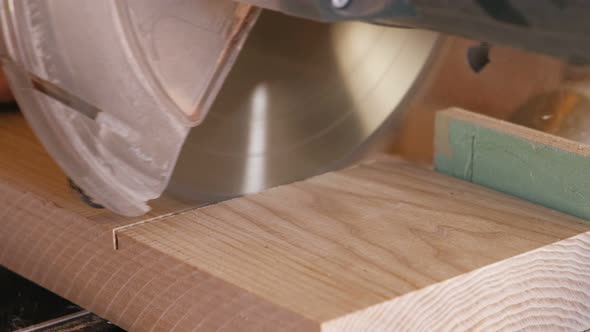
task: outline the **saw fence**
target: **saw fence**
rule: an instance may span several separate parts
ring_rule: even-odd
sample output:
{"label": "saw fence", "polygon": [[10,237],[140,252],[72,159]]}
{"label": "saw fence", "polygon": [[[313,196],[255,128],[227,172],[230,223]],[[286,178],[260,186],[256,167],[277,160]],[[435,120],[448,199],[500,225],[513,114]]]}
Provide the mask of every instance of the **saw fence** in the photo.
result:
{"label": "saw fence", "polygon": [[[0,125],[0,264],[126,329],[133,331],[335,331],[551,330],[581,331],[590,328],[590,223],[554,209],[575,213],[562,205],[549,208],[389,157],[380,157],[351,168],[206,207],[192,206],[167,197],[154,203],[154,211],[144,218],[128,219],[85,206],[67,188],[65,177],[47,156],[18,114],[1,114]],[[439,132],[439,169],[474,182],[494,172],[480,166],[485,149],[463,153],[451,138],[455,126]],[[460,110],[443,113],[446,125],[458,117],[463,122],[503,129],[506,124],[480,117],[473,121]],[[567,152],[586,157],[589,147],[567,145]],[[539,174],[544,165],[532,164],[525,154],[521,172],[528,167]],[[589,205],[584,192],[567,191],[582,205]],[[559,150],[563,141],[549,139],[543,142]],[[529,132],[511,131],[525,140]],[[501,177],[509,173],[506,169],[495,172]],[[525,199],[546,203],[528,195]],[[510,193],[510,187],[495,188]],[[518,180],[518,189],[527,182]],[[542,190],[552,190],[553,182]],[[531,192],[543,194],[537,187]]]}

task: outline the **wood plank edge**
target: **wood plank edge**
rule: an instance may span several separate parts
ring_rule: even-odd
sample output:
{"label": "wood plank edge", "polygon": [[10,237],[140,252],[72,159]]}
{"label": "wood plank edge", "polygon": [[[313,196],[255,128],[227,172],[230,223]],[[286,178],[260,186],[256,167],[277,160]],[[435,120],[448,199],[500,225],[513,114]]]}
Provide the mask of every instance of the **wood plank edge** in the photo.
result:
{"label": "wood plank edge", "polygon": [[130,331],[155,329],[166,330],[173,326],[176,331],[190,331],[200,328],[226,329],[231,330],[241,326],[243,331],[274,331],[277,327],[287,331],[318,331],[321,325],[276,305],[245,290],[209,274],[133,239],[125,239],[123,248],[115,252],[108,244],[112,234],[107,227],[103,227],[82,216],[57,206],[47,199],[0,181],[0,218],[2,226],[0,230],[0,264],[29,280],[80,306]]}
{"label": "wood plank edge", "polygon": [[556,330],[583,331],[590,328],[590,246],[590,232],[588,232],[484,267],[397,298],[322,324],[322,331],[356,331],[360,330],[373,331],[393,330],[398,331],[431,331],[480,330],[484,331],[521,330]]}

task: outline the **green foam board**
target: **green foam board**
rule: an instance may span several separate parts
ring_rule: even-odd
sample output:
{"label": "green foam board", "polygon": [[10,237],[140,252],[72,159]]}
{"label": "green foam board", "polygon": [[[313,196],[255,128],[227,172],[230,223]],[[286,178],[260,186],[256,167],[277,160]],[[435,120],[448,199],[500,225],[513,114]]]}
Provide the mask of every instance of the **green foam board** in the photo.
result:
{"label": "green foam board", "polygon": [[436,120],[435,149],[435,168],[440,172],[512,195],[567,213],[590,220],[590,147],[547,134],[542,133],[516,125],[456,109],[452,109],[438,113]]}

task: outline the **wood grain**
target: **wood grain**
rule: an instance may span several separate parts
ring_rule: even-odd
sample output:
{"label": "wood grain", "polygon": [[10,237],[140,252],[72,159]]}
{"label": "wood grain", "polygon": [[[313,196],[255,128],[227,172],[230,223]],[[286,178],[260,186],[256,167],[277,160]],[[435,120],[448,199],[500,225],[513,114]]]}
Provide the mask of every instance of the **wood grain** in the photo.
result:
{"label": "wood grain", "polygon": [[276,331],[277,329],[291,331],[313,331],[317,325],[239,288],[141,243],[127,242],[125,250],[115,251],[112,247],[112,232],[115,228],[183,210],[191,205],[168,198],[153,203],[154,209],[150,214],[141,218],[124,218],[103,210],[95,210],[82,203],[77,196],[69,191],[64,175],[51,160],[18,113],[0,114],[0,264],[130,331]]}
{"label": "wood grain", "polygon": [[[209,207],[182,212],[187,206],[172,200],[156,211],[161,214],[132,220],[89,209],[68,193],[63,177],[17,115],[5,115],[0,127],[0,264],[130,331],[365,331],[498,330],[582,330],[590,326],[590,278],[590,224],[576,218],[385,156],[355,167]],[[155,217],[150,223],[140,223],[119,232],[120,250],[112,250],[112,229]]]}
{"label": "wood grain", "polygon": [[323,325],[325,331],[478,331],[585,331],[590,325],[590,238],[589,234],[582,234],[575,237],[477,270],[338,319],[333,320]]}
{"label": "wood grain", "polygon": [[440,113],[437,118],[436,151],[435,163],[438,170],[450,175],[500,191],[586,219],[590,219],[590,206],[587,201],[590,196],[590,146],[520,126],[457,109],[451,109]]}
{"label": "wood grain", "polygon": [[[127,242],[138,241],[251,292],[320,324],[328,330],[415,330],[416,326],[426,330],[441,318],[420,315],[423,309],[417,301],[416,317],[395,321],[397,312],[405,312],[409,302],[397,300],[428,288],[438,297],[431,305],[430,314],[468,301],[472,284],[440,284],[454,277],[473,279],[467,273],[492,264],[499,266],[481,274],[482,300],[504,282],[508,288],[498,296],[515,298],[514,303],[491,300],[480,305],[495,307],[499,313],[517,314],[515,320],[533,321],[530,326],[541,327],[534,316],[538,311],[525,309],[519,317],[516,307],[523,305],[541,306],[541,314],[551,315],[551,307],[543,305],[557,294],[561,297],[570,292],[590,293],[590,282],[581,277],[590,265],[587,242],[581,249],[575,246],[563,252],[568,258],[554,266],[547,264],[553,278],[573,272],[575,279],[565,281],[565,293],[534,292],[537,278],[545,278],[544,274],[525,275],[515,279],[501,271],[514,264],[526,269],[531,267],[518,260],[511,263],[512,257],[588,231],[590,226],[577,219],[399,161],[385,159],[339,172],[327,174],[302,182],[269,190],[264,193],[217,204],[122,232],[119,240],[124,251]],[[590,310],[590,303],[582,297],[573,302],[563,301],[564,318],[571,318],[574,309]],[[456,317],[488,324],[485,311],[477,315]],[[377,315],[363,311],[374,306],[385,308]],[[590,326],[590,317],[582,317],[577,326]],[[457,321],[440,324],[443,330]],[[542,284],[549,288],[560,287],[549,282]],[[542,254],[531,263],[536,267]]]}
{"label": "wood grain", "polygon": [[111,230],[99,223],[57,207],[50,202],[26,192],[18,191],[0,181],[0,244],[0,263],[12,270],[57,294],[68,299],[130,331],[276,331],[276,329],[291,331],[313,330],[314,324],[248,292],[165,254],[158,250],[139,243],[127,243],[126,250],[114,251],[111,246]]}

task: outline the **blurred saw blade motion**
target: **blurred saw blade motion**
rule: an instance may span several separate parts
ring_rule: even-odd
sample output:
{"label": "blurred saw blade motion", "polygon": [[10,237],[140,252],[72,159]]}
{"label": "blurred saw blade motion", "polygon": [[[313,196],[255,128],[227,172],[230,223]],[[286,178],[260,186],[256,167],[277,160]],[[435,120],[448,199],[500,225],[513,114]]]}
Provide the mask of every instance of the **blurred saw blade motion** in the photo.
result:
{"label": "blurred saw blade motion", "polygon": [[590,10],[590,3],[573,0],[545,1],[465,0],[460,3],[434,0],[243,0],[241,2],[293,16],[289,17],[265,11],[250,36],[212,108],[208,119],[200,126],[192,130],[184,147],[170,185],[169,190],[184,197],[214,200],[250,193],[304,178],[344,165],[378,144],[404,107],[404,100],[411,100],[415,95],[415,89],[425,81],[421,75],[429,71],[429,59],[436,56],[437,34],[408,28],[420,28],[470,37],[487,45],[500,44],[522,48],[584,63],[589,60],[590,48],[586,35],[590,28],[586,15]]}
{"label": "blurred saw blade motion", "polygon": [[394,123],[407,98],[411,99],[421,74],[428,71],[429,62],[436,49],[438,34],[427,31],[391,28],[358,22],[321,23],[287,16],[271,11],[264,11],[260,16],[222,88],[205,121],[199,126],[192,129],[183,148],[169,186],[169,192],[190,199],[217,200],[250,193],[301,179],[345,165],[390,139]]}
{"label": "blurred saw blade motion", "polygon": [[[1,46],[2,64],[21,109],[49,152],[70,178],[95,202],[118,213],[131,216],[143,214],[149,210],[147,202],[160,196],[165,190],[182,198],[212,201],[254,192],[307,177],[342,165],[374,146],[380,131],[390,125],[428,63],[437,41],[437,33],[384,27],[356,22],[326,24],[266,11],[259,16],[259,7],[229,0],[204,1],[186,0],[0,0]],[[289,7],[302,14],[308,13],[317,2],[293,1]],[[326,20],[322,11],[318,11],[314,18]]]}
{"label": "blurred saw blade motion", "polygon": [[203,120],[260,11],[257,7],[226,0],[210,1],[176,0],[172,1],[152,0],[0,0],[0,54],[2,65],[19,105],[33,129],[55,161],[81,189],[100,204],[118,213],[133,216],[149,211],[148,201],[160,197],[167,185],[182,145],[190,128]]}

